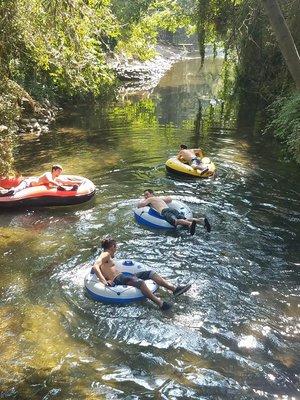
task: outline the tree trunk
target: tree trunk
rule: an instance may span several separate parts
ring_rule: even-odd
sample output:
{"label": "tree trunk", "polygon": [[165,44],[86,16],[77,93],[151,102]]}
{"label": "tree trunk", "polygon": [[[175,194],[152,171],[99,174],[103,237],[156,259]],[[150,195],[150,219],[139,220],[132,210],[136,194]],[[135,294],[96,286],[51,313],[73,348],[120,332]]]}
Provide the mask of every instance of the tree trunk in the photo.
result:
{"label": "tree trunk", "polygon": [[299,54],[292,36],[279,6],[277,0],[262,0],[266,13],[268,16],[276,37],[281,51],[286,62],[288,68],[292,76],[298,90],[300,90],[300,59]]}

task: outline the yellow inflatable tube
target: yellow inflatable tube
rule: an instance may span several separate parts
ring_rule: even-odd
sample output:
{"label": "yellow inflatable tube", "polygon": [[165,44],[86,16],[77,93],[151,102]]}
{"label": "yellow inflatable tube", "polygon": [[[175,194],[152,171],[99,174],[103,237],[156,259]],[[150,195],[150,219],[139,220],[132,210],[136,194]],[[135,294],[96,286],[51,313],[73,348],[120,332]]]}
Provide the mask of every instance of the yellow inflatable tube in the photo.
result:
{"label": "yellow inflatable tube", "polygon": [[207,178],[213,176],[215,172],[216,168],[214,163],[207,157],[203,157],[201,161],[202,161],[202,165],[203,167],[207,167],[209,168],[207,172],[206,172],[201,175],[201,171],[193,169],[190,165],[181,161],[175,156],[172,157],[166,161],[166,169],[170,172],[184,175],[188,175],[194,177],[203,178]]}

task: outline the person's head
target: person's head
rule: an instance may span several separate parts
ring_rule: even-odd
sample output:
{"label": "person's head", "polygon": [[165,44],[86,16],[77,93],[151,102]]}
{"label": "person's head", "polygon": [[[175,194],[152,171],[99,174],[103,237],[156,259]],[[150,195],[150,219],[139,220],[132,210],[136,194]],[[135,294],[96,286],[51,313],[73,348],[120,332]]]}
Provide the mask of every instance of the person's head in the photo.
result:
{"label": "person's head", "polygon": [[105,236],[101,241],[101,246],[104,251],[110,251],[114,253],[116,250],[116,241],[110,236]]}
{"label": "person's head", "polygon": [[147,199],[154,196],[154,191],[151,189],[146,189],[144,192],[144,197]]}
{"label": "person's head", "polygon": [[185,144],[181,144],[180,147],[181,150],[185,149],[189,149],[188,148]]}
{"label": "person's head", "polygon": [[51,169],[51,173],[56,177],[57,177],[62,173],[63,169],[61,165],[57,164],[53,165]]}

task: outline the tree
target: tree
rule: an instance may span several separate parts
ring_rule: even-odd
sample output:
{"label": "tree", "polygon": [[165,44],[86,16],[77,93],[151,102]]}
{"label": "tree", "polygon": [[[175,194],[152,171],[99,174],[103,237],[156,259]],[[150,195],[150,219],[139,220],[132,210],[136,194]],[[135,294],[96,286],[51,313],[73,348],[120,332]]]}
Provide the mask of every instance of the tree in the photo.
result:
{"label": "tree", "polygon": [[300,90],[300,59],[299,54],[292,36],[278,3],[277,0],[263,0],[263,3],[266,13],[268,16],[276,37],[281,51],[286,62],[288,68],[296,84],[297,89]]}

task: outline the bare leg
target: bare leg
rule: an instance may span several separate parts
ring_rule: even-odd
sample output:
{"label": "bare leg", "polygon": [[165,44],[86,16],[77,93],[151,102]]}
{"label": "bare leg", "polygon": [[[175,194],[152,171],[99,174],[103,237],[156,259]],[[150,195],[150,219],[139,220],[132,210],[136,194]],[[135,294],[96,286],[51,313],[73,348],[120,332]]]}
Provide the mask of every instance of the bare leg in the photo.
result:
{"label": "bare leg", "polygon": [[192,220],[182,219],[177,219],[175,223],[176,226],[179,225],[190,227],[192,222]]}
{"label": "bare leg", "polygon": [[150,278],[155,282],[160,286],[161,286],[173,292],[175,290],[175,286],[167,282],[166,280],[156,273],[154,273],[154,275]]}
{"label": "bare leg", "polygon": [[191,222],[196,221],[196,223],[199,223],[204,222],[204,218],[190,218],[192,219],[188,219],[186,220]]}
{"label": "bare leg", "polygon": [[163,302],[159,297],[155,296],[147,286],[145,282],[143,282],[140,287],[141,292],[148,298],[158,305],[160,308],[163,304]]}
{"label": "bare leg", "polygon": [[208,168],[209,167],[202,166],[204,165],[198,164],[200,165],[192,165],[192,168],[195,170],[201,170],[202,171]]}

